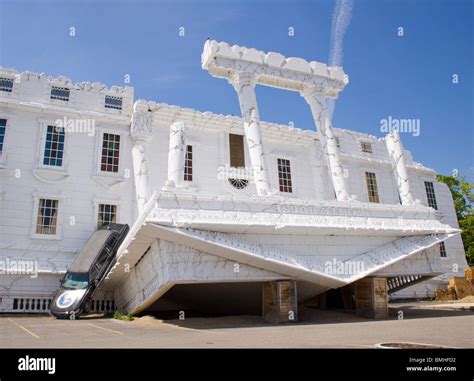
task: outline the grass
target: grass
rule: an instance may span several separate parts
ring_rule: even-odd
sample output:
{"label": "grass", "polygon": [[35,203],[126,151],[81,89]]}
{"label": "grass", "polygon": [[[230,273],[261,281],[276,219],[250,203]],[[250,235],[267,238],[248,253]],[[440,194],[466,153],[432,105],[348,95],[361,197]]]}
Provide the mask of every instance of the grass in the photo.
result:
{"label": "grass", "polygon": [[134,319],[134,317],[133,316],[129,314],[130,315],[122,315],[119,311],[115,311],[114,316],[113,314],[114,319],[128,321],[133,321]]}

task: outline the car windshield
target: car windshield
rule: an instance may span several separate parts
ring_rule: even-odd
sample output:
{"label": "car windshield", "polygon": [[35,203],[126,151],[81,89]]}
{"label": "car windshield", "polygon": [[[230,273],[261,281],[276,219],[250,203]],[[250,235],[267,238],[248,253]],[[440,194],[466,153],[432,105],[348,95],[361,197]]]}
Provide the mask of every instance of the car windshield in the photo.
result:
{"label": "car windshield", "polygon": [[89,282],[89,278],[88,273],[72,273],[68,272],[65,276],[62,284],[63,288],[70,289],[83,289],[87,288]]}

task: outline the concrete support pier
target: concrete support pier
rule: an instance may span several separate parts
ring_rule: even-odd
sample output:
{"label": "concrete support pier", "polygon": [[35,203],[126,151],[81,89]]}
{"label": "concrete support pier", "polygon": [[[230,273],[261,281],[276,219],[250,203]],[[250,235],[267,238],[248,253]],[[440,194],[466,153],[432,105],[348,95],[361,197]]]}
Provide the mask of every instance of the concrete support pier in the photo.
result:
{"label": "concrete support pier", "polygon": [[277,324],[282,323],[297,322],[297,296],[296,281],[274,281],[272,282],[267,282],[263,284],[263,318],[268,322]]}
{"label": "concrete support pier", "polygon": [[388,303],[387,280],[386,278],[372,277],[367,277],[355,282],[356,313],[361,316],[377,319],[388,319]]}

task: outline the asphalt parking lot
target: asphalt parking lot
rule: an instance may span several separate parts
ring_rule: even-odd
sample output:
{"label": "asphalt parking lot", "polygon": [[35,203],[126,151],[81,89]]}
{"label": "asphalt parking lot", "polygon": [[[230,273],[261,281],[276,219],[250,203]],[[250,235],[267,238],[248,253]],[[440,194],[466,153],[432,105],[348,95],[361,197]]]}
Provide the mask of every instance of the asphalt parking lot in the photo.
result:
{"label": "asphalt parking lot", "polygon": [[[302,322],[284,325],[271,325],[264,322],[257,316],[240,316],[209,318],[191,318],[183,320],[161,320],[148,316],[131,321],[122,321],[107,317],[85,317],[74,321],[58,320],[48,316],[24,315],[0,315],[0,348],[165,348],[170,347],[191,348],[210,348],[273,347],[286,348],[290,347],[309,348],[373,348],[375,344],[383,342],[411,342],[454,347],[474,347],[474,311],[457,309],[429,309],[421,308],[417,305],[392,305],[389,320],[377,321],[358,317],[345,312],[304,309],[300,314]],[[403,311],[403,319],[399,319],[399,311]]]}

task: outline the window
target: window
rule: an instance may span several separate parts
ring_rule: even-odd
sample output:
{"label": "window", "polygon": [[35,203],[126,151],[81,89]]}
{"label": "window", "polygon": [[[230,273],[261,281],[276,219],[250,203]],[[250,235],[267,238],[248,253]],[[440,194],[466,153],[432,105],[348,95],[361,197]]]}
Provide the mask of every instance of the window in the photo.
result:
{"label": "window", "polygon": [[425,187],[427,196],[428,204],[428,205],[436,210],[438,209],[437,206],[436,198],[434,190],[433,182],[426,182],[425,180]]}
{"label": "window", "polygon": [[379,203],[379,199],[377,185],[376,177],[375,173],[367,172],[365,172],[368,194],[369,202]]}
{"label": "window", "polygon": [[336,145],[339,149],[340,147],[340,138],[339,137],[335,137]]}
{"label": "window", "polygon": [[[244,138],[244,136],[235,134],[229,134],[229,159],[231,168],[245,168]],[[246,176],[239,176],[237,173],[236,176],[228,179],[228,181],[233,188],[240,190],[244,189],[249,185],[249,180],[244,177]]]}
{"label": "window", "polygon": [[110,96],[106,96],[105,99],[105,108],[108,108],[120,110],[122,109],[122,98],[120,97]]}
{"label": "window", "polygon": [[38,213],[36,227],[36,233],[41,234],[56,235],[57,224],[58,200],[50,199],[39,199]]}
{"label": "window", "polygon": [[0,91],[11,92],[12,92],[13,84],[13,79],[7,78],[0,78]]}
{"label": "window", "polygon": [[117,206],[116,205],[104,204],[99,204],[98,213],[98,227],[99,229],[102,225],[107,224],[116,223]]}
{"label": "window", "polygon": [[244,143],[243,136],[234,134],[229,134],[229,143],[230,163],[230,167],[237,168],[245,167]]}
{"label": "window", "polygon": [[101,171],[108,172],[118,172],[119,166],[120,137],[120,135],[113,134],[107,133],[103,133],[103,140],[101,160]]}
{"label": "window", "polygon": [[7,119],[0,119],[0,156],[2,155],[3,149],[4,139],[5,135]]}
{"label": "window", "polygon": [[440,257],[445,258],[447,257],[447,254],[445,244],[444,242],[440,242],[439,245],[439,247]]}
{"label": "window", "polygon": [[65,101],[69,101],[70,90],[68,88],[60,87],[53,86],[51,89],[51,93],[50,98],[53,99]]}
{"label": "window", "polygon": [[192,156],[193,154],[191,145],[187,145],[186,148],[185,158],[184,173],[184,181],[193,181],[193,168],[192,166],[193,162],[193,158]]}
{"label": "window", "polygon": [[278,164],[278,170],[279,188],[280,192],[283,192],[292,193],[292,184],[291,175],[290,160],[277,158]]}
{"label": "window", "polygon": [[55,126],[47,126],[44,154],[43,161],[43,165],[56,166],[62,166],[64,149],[65,135],[64,128]]}
{"label": "window", "polygon": [[361,148],[362,152],[367,153],[372,153],[372,147],[371,143],[362,141],[359,143],[361,144]]}

